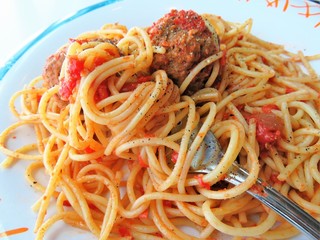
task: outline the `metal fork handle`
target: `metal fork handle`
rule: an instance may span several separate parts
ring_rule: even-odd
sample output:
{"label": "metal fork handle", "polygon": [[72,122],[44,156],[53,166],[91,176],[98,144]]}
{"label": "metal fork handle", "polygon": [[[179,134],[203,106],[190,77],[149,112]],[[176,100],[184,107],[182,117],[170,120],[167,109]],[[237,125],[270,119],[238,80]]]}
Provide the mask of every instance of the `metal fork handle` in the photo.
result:
{"label": "metal fork handle", "polygon": [[315,3],[320,4],[320,0],[308,0],[311,2]]}
{"label": "metal fork handle", "polygon": [[[314,218],[295,203],[270,186],[270,185],[260,179],[256,180],[256,187],[262,190],[262,194],[256,192],[251,190],[247,190],[248,193],[276,212],[302,232],[311,239],[318,240],[320,239],[320,222]],[[239,185],[241,183],[245,181],[248,176],[248,172],[239,166],[239,165],[234,162],[232,172],[225,181],[227,181],[235,185]]]}

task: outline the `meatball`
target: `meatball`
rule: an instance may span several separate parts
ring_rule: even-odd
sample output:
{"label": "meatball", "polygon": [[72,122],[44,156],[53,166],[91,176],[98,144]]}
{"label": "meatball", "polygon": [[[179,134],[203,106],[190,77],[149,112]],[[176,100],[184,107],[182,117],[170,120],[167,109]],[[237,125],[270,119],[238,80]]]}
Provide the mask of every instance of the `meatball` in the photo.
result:
{"label": "meatball", "polygon": [[[64,46],[64,47],[60,49],[55,53],[49,56],[46,61],[43,71],[42,75],[43,79],[43,86],[48,89],[55,86],[59,84],[59,78],[62,65],[66,57],[67,46]],[[53,99],[57,104],[60,108],[64,108],[67,104],[67,102],[62,100],[58,94],[54,94],[56,95],[53,95]]]}
{"label": "meatball", "polygon": [[[54,100],[58,103],[59,106],[65,106],[68,102],[71,95],[77,83],[81,78],[81,74],[83,70],[92,71],[92,69],[83,69],[85,68],[83,59],[78,59],[78,55],[70,55],[66,57],[68,49],[70,45],[68,42],[64,47],[60,48],[57,52],[48,57],[45,64],[42,75],[43,77],[43,87],[50,88],[56,85],[59,85],[59,92],[54,96]],[[75,41],[80,44],[93,42],[102,43],[110,43],[114,48],[114,52],[108,51],[107,53],[115,57],[111,54],[120,55],[120,51],[116,45],[116,41],[111,40],[106,38],[95,38],[91,39],[70,39],[71,41]],[[92,67],[96,67],[107,60],[102,58],[96,57],[92,63]],[[60,77],[60,72],[65,60],[67,60],[66,65],[67,77]]]}
{"label": "meatball", "polygon": [[67,47],[64,47],[60,49],[55,53],[49,56],[47,59],[44,67],[42,77],[43,75],[43,86],[47,88],[50,88],[58,84],[59,84],[59,77],[61,69],[63,62],[65,59]]}
{"label": "meatball", "polygon": [[[69,44],[67,44],[61,48],[56,52],[48,57],[45,64],[42,75],[44,80],[43,85],[45,87],[50,88],[58,84],[59,84],[59,78],[62,65],[66,57],[66,53],[69,46]],[[79,40],[75,39],[71,39],[71,41],[78,41],[79,43],[88,42],[108,42],[114,45],[117,43],[109,39],[99,38],[95,38],[93,39],[81,39]]]}
{"label": "meatball", "polygon": [[[171,12],[165,15],[157,21],[150,27],[147,30],[153,45],[164,47],[166,51],[164,54],[156,53],[154,54],[154,58],[151,66],[151,70],[157,70],[161,69],[166,71],[169,76],[179,87],[184,80],[193,68],[201,61],[219,51],[219,40],[218,36],[214,31],[208,28],[204,19],[198,14],[191,10],[185,11],[171,10]],[[210,75],[213,65],[211,64],[203,69],[192,81],[186,91],[187,94],[192,93],[202,88]]]}

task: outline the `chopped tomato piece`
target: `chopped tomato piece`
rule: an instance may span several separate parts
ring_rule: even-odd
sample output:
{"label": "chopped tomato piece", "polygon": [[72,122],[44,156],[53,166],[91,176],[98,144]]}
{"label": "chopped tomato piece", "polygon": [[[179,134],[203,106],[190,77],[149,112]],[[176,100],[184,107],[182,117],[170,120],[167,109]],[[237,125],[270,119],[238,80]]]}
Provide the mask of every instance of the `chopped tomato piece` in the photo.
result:
{"label": "chopped tomato piece", "polygon": [[288,87],[286,87],[285,91],[286,89],[285,93],[286,91],[286,94],[291,93],[295,91],[295,89]]}
{"label": "chopped tomato piece", "polygon": [[209,183],[204,182],[203,179],[203,174],[197,174],[199,175],[195,175],[194,178],[197,179],[198,183],[199,183],[200,187],[204,188],[208,190],[210,190],[210,186]]}
{"label": "chopped tomato piece", "polygon": [[79,80],[80,80],[81,76],[81,71],[83,70],[84,66],[84,61],[80,60],[77,56],[70,56],[69,59],[68,71],[70,76],[70,80],[74,85],[75,87],[75,83]]}
{"label": "chopped tomato piece", "polygon": [[261,124],[258,124],[257,133],[257,138],[258,142],[264,144],[269,143],[273,143],[278,139],[280,138],[281,134],[280,130],[276,129],[269,128],[265,125]]}
{"label": "chopped tomato piece", "polygon": [[225,174],[221,174],[219,177],[219,180],[222,181],[222,180],[226,179],[227,175],[226,172]]}
{"label": "chopped tomato piece", "polygon": [[224,49],[222,52],[222,56],[220,60],[220,64],[223,68],[226,64],[227,62],[227,49]]}
{"label": "chopped tomato piece", "polygon": [[268,60],[264,57],[262,57],[262,62],[267,65],[268,65]]}
{"label": "chopped tomato piece", "polygon": [[140,185],[135,185],[135,189],[137,189],[138,193],[139,191],[142,196],[145,192],[143,186],[139,184]]}
{"label": "chopped tomato piece", "polygon": [[137,87],[139,84],[138,82],[132,82],[128,83],[125,83],[121,89],[120,88],[120,92],[127,92],[134,91]]}
{"label": "chopped tomato piece", "polygon": [[179,154],[178,152],[174,151],[171,156],[171,160],[174,164],[175,162],[176,164]]}
{"label": "chopped tomato piece", "polygon": [[273,110],[279,110],[278,106],[274,104],[266,104],[268,105],[264,105],[262,108],[262,111],[265,113],[269,113]]}
{"label": "chopped tomato piece", "polygon": [[102,82],[98,87],[96,92],[94,96],[95,103],[96,102],[98,102],[110,96],[110,93],[108,88],[105,82]]}
{"label": "chopped tomato piece", "polygon": [[128,228],[124,226],[120,226],[118,230],[121,237],[131,237],[130,239],[134,239],[133,238],[131,235],[131,234]]}
{"label": "chopped tomato piece", "polygon": [[64,200],[63,202],[63,206],[70,207],[71,205],[69,201],[68,200]]}
{"label": "chopped tomato piece", "polygon": [[145,132],[144,137],[150,138],[155,137],[155,134],[151,133],[146,133]]}
{"label": "chopped tomato piece", "polygon": [[149,166],[148,165],[142,157],[143,156],[139,155],[138,158],[139,163],[142,168],[148,168]]}
{"label": "chopped tomato piece", "polygon": [[143,76],[144,75],[140,76],[137,78],[137,82],[140,83],[148,82],[152,80],[152,76],[151,75]]}
{"label": "chopped tomato piece", "polygon": [[69,56],[69,62],[67,68],[67,69],[69,76],[66,78],[61,79],[61,83],[60,87],[59,92],[60,95],[63,100],[68,100],[69,98],[72,94],[73,90],[80,80],[81,78],[81,72],[83,71],[84,67],[84,61],[77,58],[79,57],[76,56]]}
{"label": "chopped tomato piece", "polygon": [[139,84],[150,81],[152,80],[152,76],[149,75],[145,76],[144,77],[143,75],[136,78],[138,79],[134,82],[128,82],[124,84],[120,91],[121,92],[126,92],[133,91],[137,88]]}
{"label": "chopped tomato piece", "polygon": [[96,67],[101,65],[106,62],[106,59],[103,57],[98,57],[100,56],[96,57],[95,56],[93,63],[93,69],[96,68]]}
{"label": "chopped tomato piece", "polygon": [[40,102],[41,101],[42,95],[41,94],[37,94],[37,102]]}
{"label": "chopped tomato piece", "polygon": [[272,113],[255,113],[257,114],[252,114],[244,115],[247,120],[254,119],[256,122],[256,135],[257,141],[261,144],[265,145],[267,143],[271,144],[275,143],[275,141],[281,137],[281,130],[283,126],[281,119],[274,114]]}
{"label": "chopped tomato piece", "polygon": [[87,153],[93,153],[94,151],[92,148],[88,147],[85,149],[86,154]]}
{"label": "chopped tomato piece", "polygon": [[236,106],[239,111],[244,110],[245,106],[244,104],[240,104]]}
{"label": "chopped tomato piece", "polygon": [[139,215],[139,218],[144,219],[148,218],[148,213],[149,215],[148,209],[147,209]]}
{"label": "chopped tomato piece", "polygon": [[262,196],[266,196],[268,195],[264,192],[263,187],[256,184],[255,184],[250,188],[250,192],[251,191],[256,194]]}
{"label": "chopped tomato piece", "polygon": [[71,84],[70,81],[66,81],[65,78],[63,78],[60,83],[61,84],[59,89],[59,93],[61,97],[61,99],[67,101],[72,94],[72,90],[74,89],[75,85]]}
{"label": "chopped tomato piece", "polygon": [[168,200],[164,200],[163,203],[164,206],[167,207],[172,207],[172,201]]}
{"label": "chopped tomato piece", "polygon": [[230,113],[228,112],[224,112],[222,119],[225,120],[229,119],[230,115]]}
{"label": "chopped tomato piece", "polygon": [[279,181],[278,176],[280,174],[273,173],[272,175],[271,173],[270,179],[275,185],[276,183],[281,184],[285,182],[280,180]]}
{"label": "chopped tomato piece", "polygon": [[262,149],[262,151],[261,151],[259,156],[262,158],[264,158],[268,157],[268,151]]}

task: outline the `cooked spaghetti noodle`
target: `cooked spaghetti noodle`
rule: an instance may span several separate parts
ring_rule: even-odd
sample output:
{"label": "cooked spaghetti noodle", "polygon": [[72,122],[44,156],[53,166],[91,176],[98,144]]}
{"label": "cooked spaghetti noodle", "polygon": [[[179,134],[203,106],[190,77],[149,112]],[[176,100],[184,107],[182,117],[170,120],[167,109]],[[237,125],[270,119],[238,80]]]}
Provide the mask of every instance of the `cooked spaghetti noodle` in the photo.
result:
{"label": "cooked spaghetti noodle", "polygon": [[[42,87],[42,77],[38,77],[22,90],[14,94],[10,102],[10,108],[19,121],[5,129],[0,136],[0,150],[9,157],[1,164],[7,168],[17,159],[33,159],[26,171],[26,176],[31,185],[43,194],[32,208],[39,213],[35,225],[36,239],[43,239],[47,230],[58,221],[63,221],[72,226],[87,230],[100,239],[213,239],[221,234],[232,235],[236,240],[245,237],[258,237],[272,239],[287,239],[298,234],[298,230],[244,192],[252,187],[258,176],[320,220],[320,179],[319,175],[320,137],[320,84],[319,77],[309,62],[320,58],[320,54],[306,57],[300,52],[296,54],[286,51],[283,46],[264,41],[251,34],[252,20],[250,19],[242,24],[232,23],[214,15],[203,14],[219,34],[221,51],[200,62],[180,86],[176,86],[163,70],[149,72],[154,52],[163,52],[160,46],[153,46],[145,29],[136,27],[130,29],[118,24],[107,24],[99,30],[82,34],[63,47],[67,52],[61,68],[60,77],[66,82],[50,87]],[[215,134],[225,153],[217,168],[207,175],[188,174],[192,158],[209,129]],[[33,124],[37,138],[37,144],[28,145],[18,150],[9,150],[5,145],[11,132],[27,124]],[[248,179],[239,186],[226,185],[222,180],[235,160],[250,171]],[[189,96],[183,93],[195,75],[213,61],[214,66],[204,88]],[[67,84],[74,74],[70,68],[73,60],[76,68],[79,63],[83,64],[80,79],[71,92],[68,88],[61,90],[61,84]],[[270,132],[264,121],[276,121],[279,125],[272,142],[265,138]],[[46,185],[41,185],[34,175],[40,170],[50,177]],[[56,212],[52,215],[46,216],[51,200],[55,198]],[[200,121],[202,126],[194,140],[190,141],[192,132]],[[16,110],[15,103],[21,97],[22,111]],[[171,131],[185,119],[185,125],[181,130]],[[183,225],[193,229],[195,234],[184,230]],[[39,155],[27,154],[34,149],[38,149]],[[62,101],[56,97],[60,95],[65,97]]]}

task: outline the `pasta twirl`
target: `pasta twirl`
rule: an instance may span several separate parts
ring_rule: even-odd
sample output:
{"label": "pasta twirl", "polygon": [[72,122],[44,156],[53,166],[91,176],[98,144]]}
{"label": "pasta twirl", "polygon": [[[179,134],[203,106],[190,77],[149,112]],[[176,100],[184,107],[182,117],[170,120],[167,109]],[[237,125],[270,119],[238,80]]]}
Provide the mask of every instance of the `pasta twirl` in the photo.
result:
{"label": "pasta twirl", "polygon": [[[260,203],[245,193],[260,176],[319,220],[320,189],[319,168],[320,142],[320,84],[319,77],[308,61],[319,59],[320,55],[306,57],[301,52],[295,53],[288,52],[283,46],[267,42],[251,34],[252,19],[241,24],[229,22],[212,14],[202,14],[204,18],[214,27],[220,38],[220,51],[199,63],[180,86],[175,85],[164,70],[151,71],[150,67],[155,52],[163,53],[161,46],[153,46],[146,29],[137,27],[129,29],[119,24],[107,24],[98,30],[84,33],[73,39],[58,51],[66,55],[59,70],[60,83],[49,85],[41,76],[32,81],[25,88],[12,96],[10,108],[19,121],[2,132],[0,136],[0,150],[9,157],[1,164],[8,168],[15,159],[33,159],[26,171],[27,180],[42,194],[33,207],[38,215],[35,225],[36,239],[43,239],[47,230],[60,220],[74,227],[88,230],[99,239],[213,239],[223,234],[232,236],[236,239],[247,237],[286,239],[298,234],[297,230]],[[218,139],[225,153],[218,167],[205,176],[188,173],[192,159],[207,131],[212,131]],[[18,128],[28,124],[33,124],[37,138],[37,144],[29,145],[17,150],[10,150],[6,146],[9,134]],[[250,171],[248,179],[241,185],[234,187],[222,181],[235,160]],[[204,87],[190,96],[183,94],[195,75],[214,62],[211,74]],[[39,169],[50,178],[45,186],[37,182],[33,172]],[[53,198],[56,206],[54,215],[47,215],[47,209]],[[192,131],[201,122],[203,126],[190,144]],[[15,110],[16,99],[21,99],[21,111]],[[183,225],[194,230],[196,235],[184,230]],[[39,153],[33,156],[27,152],[36,148]]]}

